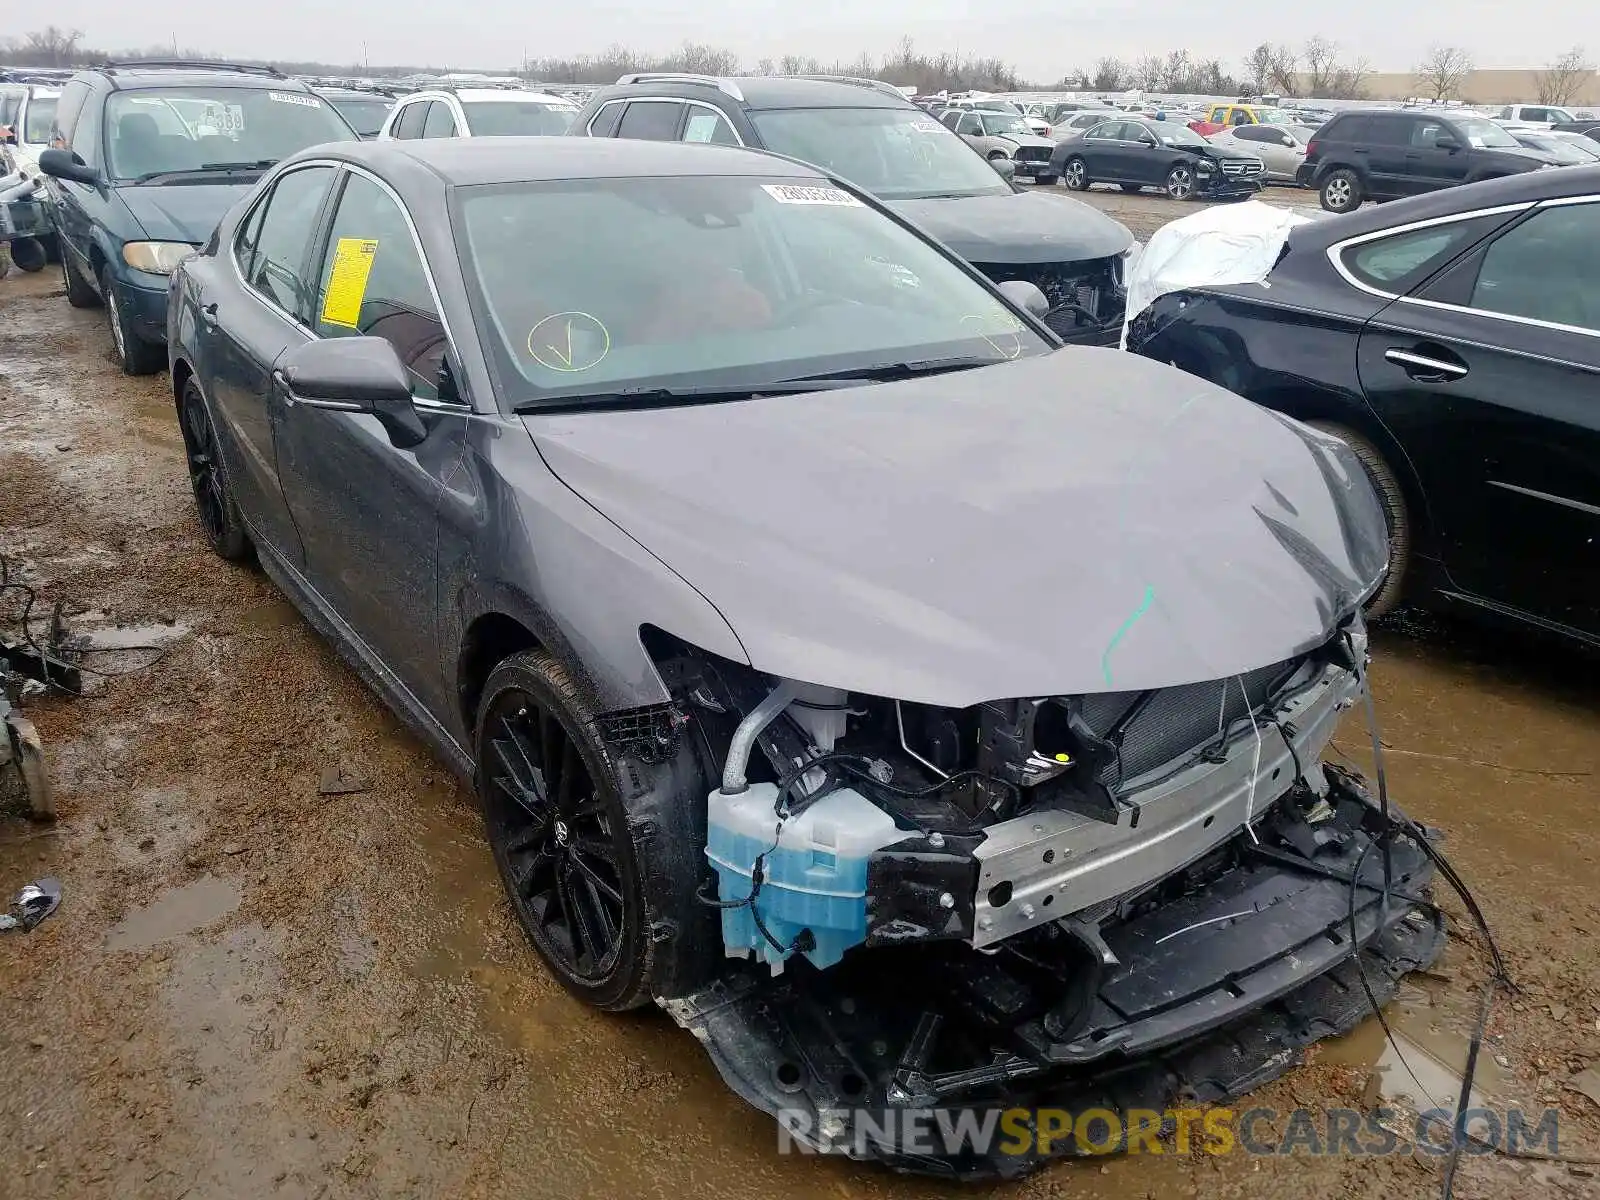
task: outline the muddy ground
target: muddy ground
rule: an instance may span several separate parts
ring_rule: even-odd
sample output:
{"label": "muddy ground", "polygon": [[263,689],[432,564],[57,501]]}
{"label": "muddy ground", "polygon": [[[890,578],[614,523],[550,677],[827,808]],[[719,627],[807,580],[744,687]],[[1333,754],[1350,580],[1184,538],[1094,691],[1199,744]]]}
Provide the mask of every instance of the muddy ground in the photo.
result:
{"label": "muddy ground", "polygon": [[[990,1195],[1013,1197],[1421,1197],[1439,1194],[1439,1162],[1421,1153],[1383,1158],[1168,1155],[1058,1164],[1017,1185],[951,1189],[840,1161],[777,1156],[775,1127],[726,1090],[695,1043],[655,1011],[619,1018],[589,1013],[556,986],[519,935],[500,892],[472,799],[351,674],[257,570],[222,563],[204,548],[191,508],[167,378],[127,380],[111,366],[102,314],[68,308],[55,274],[0,280],[0,546],[45,600],[64,599],[70,625],[118,648],[93,654],[90,695],[32,702],[61,806],[56,827],[0,821],[0,890],[52,873],[65,884],[62,908],[33,933],[0,933],[0,1194],[9,1197],[280,1197],[624,1195],[687,1198]],[[1376,677],[1393,791],[1417,816],[1448,831],[1448,851],[1477,892],[1522,991],[1495,1004],[1479,1087],[1493,1103],[1559,1109],[1563,1163],[1472,1157],[1456,1183],[1459,1197],[1595,1195],[1600,1106],[1566,1085],[1600,1055],[1600,819],[1600,669],[1568,650],[1417,618],[1377,635]],[[1459,1063],[1486,961],[1463,931],[1430,977],[1413,979],[1390,1014],[1405,1037]],[[1266,1106],[1360,1106],[1373,1096],[1383,1036],[1372,1022],[1250,1099]],[[15,593],[0,598],[0,624],[15,630],[22,606]],[[321,795],[327,775],[367,786],[354,794]],[[1360,759],[1361,729],[1347,728],[1338,745]],[[1167,201],[1105,197],[1130,212]]]}

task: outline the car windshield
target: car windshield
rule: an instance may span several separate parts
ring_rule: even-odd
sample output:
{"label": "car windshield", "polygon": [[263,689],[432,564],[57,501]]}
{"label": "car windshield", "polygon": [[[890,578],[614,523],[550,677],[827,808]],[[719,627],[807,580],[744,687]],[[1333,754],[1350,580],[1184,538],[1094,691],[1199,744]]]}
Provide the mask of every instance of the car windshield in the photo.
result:
{"label": "car windshield", "polygon": [[495,362],[504,395],[515,408],[633,389],[752,388],[838,372],[861,372],[953,358],[974,365],[1045,353],[1051,348],[983,285],[933,246],[849,193],[816,179],[711,176],[574,180],[461,187],[456,236],[475,295],[485,352]]}
{"label": "car windshield", "polygon": [[106,115],[109,174],[123,180],[233,165],[271,163],[313,145],[351,139],[352,130],[323,99],[303,92],[241,87],[182,87],[115,92],[107,99]]}
{"label": "car windshield", "polygon": [[1192,130],[1186,125],[1169,119],[1165,121],[1150,121],[1143,127],[1159,135],[1162,142],[1167,145],[1188,146],[1205,146],[1209,144],[1205,138]]}
{"label": "car windshield", "polygon": [[474,136],[560,135],[565,133],[579,110],[575,106],[557,105],[532,101],[497,101],[470,102],[467,106],[467,118]]}
{"label": "car windshield", "polygon": [[1554,137],[1523,136],[1516,139],[1522,144],[1547,154],[1563,164],[1572,165],[1594,162],[1594,157],[1580,151],[1576,146]]}
{"label": "car windshield", "polygon": [[1295,123],[1295,117],[1284,110],[1276,108],[1256,108],[1255,113],[1259,124],[1286,125]]}
{"label": "car windshield", "polygon": [[794,109],[755,111],[749,114],[767,149],[807,161],[850,181],[879,197],[891,200],[1007,194],[1011,189],[971,147],[940,122],[915,109],[894,107],[855,109]]}
{"label": "car windshield", "polygon": [[47,97],[35,95],[30,101],[25,112],[24,128],[20,132],[22,143],[43,144],[49,142],[58,101],[56,97]]}
{"label": "car windshield", "polygon": [[375,137],[380,131],[386,117],[394,102],[388,99],[376,98],[346,98],[341,97],[328,100],[358,134],[367,137]]}
{"label": "car windshield", "polygon": [[984,100],[973,102],[973,109],[981,111],[995,111],[1017,115],[1021,115],[1021,109],[1014,103],[1001,100]]}
{"label": "car windshield", "polygon": [[985,135],[990,136],[1030,136],[1032,132],[1021,117],[1009,114],[998,114],[985,111],[979,114]]}
{"label": "car windshield", "polygon": [[1550,106],[1546,108],[1547,115],[1546,119],[1555,122],[1569,122],[1575,119],[1573,115],[1570,111],[1563,108]]}
{"label": "car windshield", "polygon": [[1504,128],[1486,119],[1456,116],[1451,119],[1463,136],[1467,138],[1470,145],[1477,148],[1517,148],[1519,144]]}
{"label": "car windshield", "polygon": [[1283,131],[1287,133],[1302,145],[1308,144],[1316,131],[1314,127],[1302,125],[1285,126]]}

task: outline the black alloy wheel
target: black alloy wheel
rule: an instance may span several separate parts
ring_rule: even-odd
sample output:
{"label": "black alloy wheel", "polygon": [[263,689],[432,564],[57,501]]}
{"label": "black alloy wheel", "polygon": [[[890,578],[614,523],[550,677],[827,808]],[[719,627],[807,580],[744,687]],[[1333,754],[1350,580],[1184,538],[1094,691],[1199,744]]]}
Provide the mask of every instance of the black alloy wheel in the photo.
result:
{"label": "black alloy wheel", "polygon": [[637,902],[632,899],[630,849],[622,841],[627,835],[612,786],[598,787],[578,742],[559,714],[529,691],[513,686],[497,694],[485,721],[485,759],[480,765],[489,831],[513,907],[536,947],[568,984],[588,998],[632,965],[624,961],[638,932]]}
{"label": "black alloy wheel", "polygon": [[245,557],[249,550],[249,542],[236,506],[223,474],[215,431],[198,384],[192,377],[185,386],[180,405],[180,425],[185,447],[186,461],[198,515],[208,543],[216,554],[225,559],[236,560]]}

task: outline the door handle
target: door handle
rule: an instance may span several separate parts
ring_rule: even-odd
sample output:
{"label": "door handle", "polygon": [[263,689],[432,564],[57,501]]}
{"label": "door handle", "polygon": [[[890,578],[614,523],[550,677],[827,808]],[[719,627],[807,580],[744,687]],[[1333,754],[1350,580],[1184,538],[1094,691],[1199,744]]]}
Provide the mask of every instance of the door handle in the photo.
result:
{"label": "door handle", "polygon": [[216,330],[219,324],[218,311],[218,305],[215,301],[200,307],[200,316],[202,322],[208,330]]}
{"label": "door handle", "polygon": [[1437,381],[1455,379],[1466,376],[1470,369],[1460,361],[1420,353],[1399,348],[1390,348],[1385,353],[1386,360],[1402,367],[1411,378],[1426,381]]}

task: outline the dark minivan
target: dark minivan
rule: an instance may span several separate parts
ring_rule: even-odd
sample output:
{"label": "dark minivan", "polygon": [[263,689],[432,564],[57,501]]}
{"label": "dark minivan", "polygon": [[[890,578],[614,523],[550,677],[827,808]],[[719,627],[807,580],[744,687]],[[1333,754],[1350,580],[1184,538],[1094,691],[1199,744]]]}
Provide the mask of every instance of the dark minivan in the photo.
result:
{"label": "dark minivan", "polygon": [[164,369],[168,276],[178,262],[208,240],[223,215],[280,159],[316,144],[355,139],[353,130],[328,102],[274,69],[176,60],[109,64],[73,75],[59,98],[50,148],[40,155],[39,170],[50,177],[68,302],[77,307],[106,306],[117,361],[129,375],[148,374]]}
{"label": "dark minivan", "polygon": [[1341,214],[1359,207],[1366,200],[1385,201],[1465,183],[1503,177],[1558,164],[1550,155],[1521,146],[1503,127],[1473,112],[1426,110],[1353,110],[1338,114],[1321,127],[1308,145],[1305,162],[1299,170],[1298,183],[1319,189],[1322,208]]}

